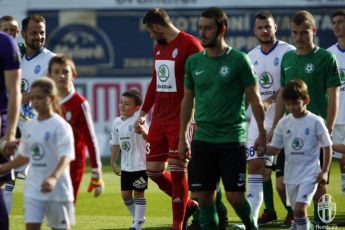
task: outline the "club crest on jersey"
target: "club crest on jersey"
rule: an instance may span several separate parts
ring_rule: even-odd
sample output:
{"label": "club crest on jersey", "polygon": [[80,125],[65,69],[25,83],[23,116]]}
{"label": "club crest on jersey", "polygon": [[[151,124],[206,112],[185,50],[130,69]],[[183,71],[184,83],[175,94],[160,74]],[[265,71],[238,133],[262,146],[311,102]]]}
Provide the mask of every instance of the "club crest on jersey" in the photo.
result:
{"label": "club crest on jersey", "polygon": [[68,121],[70,121],[72,117],[72,115],[71,111],[67,111],[65,115],[65,119]]}
{"label": "club crest on jersey", "polygon": [[292,144],[292,149],[296,150],[294,151],[298,150],[297,151],[302,149],[304,144],[302,139],[298,137],[297,137],[293,139]]}
{"label": "club crest on jersey", "polygon": [[279,64],[279,58],[277,56],[274,60],[274,66],[278,66]]}
{"label": "club crest on jersey", "polygon": [[21,92],[24,93],[28,92],[29,90],[29,83],[27,79],[23,79],[22,77],[21,82]]}
{"label": "club crest on jersey", "polygon": [[306,128],[305,131],[305,135],[309,135],[310,131],[309,128]]}
{"label": "club crest on jersey", "polygon": [[44,156],[44,152],[43,148],[44,149],[40,144],[36,143],[32,146],[31,150],[32,158],[32,159],[36,161],[41,160]]}
{"label": "club crest on jersey", "polygon": [[266,72],[265,72],[260,76],[259,83],[261,87],[267,89],[271,87],[273,83],[273,79],[270,73]]}
{"label": "club crest on jersey", "polygon": [[162,82],[166,82],[168,80],[169,76],[169,69],[166,65],[162,64],[164,65],[159,66],[158,76],[159,78]]}
{"label": "club crest on jersey", "polygon": [[305,72],[309,74],[313,72],[315,68],[313,64],[311,63],[307,63],[309,64],[306,64],[304,68]]}
{"label": "club crest on jersey", "polygon": [[132,130],[132,125],[129,125],[128,127],[128,131],[131,132]]}
{"label": "club crest on jersey", "polygon": [[34,73],[35,75],[39,74],[39,73],[41,70],[41,66],[40,65],[36,65],[34,69]]}
{"label": "club crest on jersey", "polygon": [[130,142],[126,141],[123,141],[121,145],[122,149],[126,151],[130,151],[131,147],[131,146]]}
{"label": "club crest on jersey", "polygon": [[175,58],[177,57],[178,53],[178,48],[175,48],[172,53],[172,57]]}
{"label": "club crest on jersey", "polygon": [[224,65],[220,67],[219,70],[219,75],[224,78],[229,76],[230,72],[230,68],[227,66]]}
{"label": "club crest on jersey", "polygon": [[44,135],[44,140],[47,141],[50,139],[50,133],[48,132],[47,131]]}

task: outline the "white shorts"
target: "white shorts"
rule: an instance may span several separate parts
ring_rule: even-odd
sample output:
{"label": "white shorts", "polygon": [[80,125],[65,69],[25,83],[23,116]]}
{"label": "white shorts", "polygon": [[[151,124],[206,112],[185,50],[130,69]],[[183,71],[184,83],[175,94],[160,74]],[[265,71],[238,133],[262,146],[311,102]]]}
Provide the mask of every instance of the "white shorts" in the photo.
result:
{"label": "white shorts", "polygon": [[36,199],[24,197],[24,217],[25,223],[42,223],[44,217],[46,217],[48,226],[55,229],[66,229],[75,224],[75,217],[74,206],[73,202],[64,202],[48,201],[44,201]]}
{"label": "white shorts", "polygon": [[[332,135],[332,140],[334,144],[345,144],[345,124],[336,124],[334,127]],[[342,158],[342,154],[334,151],[333,153],[333,157],[338,159]]]}
{"label": "white shorts", "polygon": [[258,136],[258,133],[250,132],[252,133],[248,133],[247,142],[247,146],[246,151],[247,161],[253,160],[256,159],[264,159],[266,163],[266,166],[272,166],[273,164],[273,156],[268,155],[264,155],[260,157],[257,156],[257,152],[255,151],[254,146],[256,140]]}
{"label": "white shorts", "polygon": [[316,191],[318,183],[314,182],[304,182],[300,184],[286,184],[286,189],[288,198],[290,205],[294,211],[295,204],[298,203],[296,202],[308,204],[308,206],[309,206],[314,195]]}

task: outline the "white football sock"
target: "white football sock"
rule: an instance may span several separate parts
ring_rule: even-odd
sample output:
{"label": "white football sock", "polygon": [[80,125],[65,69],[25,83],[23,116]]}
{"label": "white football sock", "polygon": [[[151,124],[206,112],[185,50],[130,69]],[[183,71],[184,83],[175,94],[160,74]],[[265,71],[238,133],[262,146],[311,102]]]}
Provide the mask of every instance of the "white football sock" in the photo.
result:
{"label": "white football sock", "polygon": [[252,207],[253,213],[253,218],[257,227],[258,224],[258,218],[261,205],[263,201],[263,176],[259,174],[248,174],[248,189],[247,198],[250,203]]}

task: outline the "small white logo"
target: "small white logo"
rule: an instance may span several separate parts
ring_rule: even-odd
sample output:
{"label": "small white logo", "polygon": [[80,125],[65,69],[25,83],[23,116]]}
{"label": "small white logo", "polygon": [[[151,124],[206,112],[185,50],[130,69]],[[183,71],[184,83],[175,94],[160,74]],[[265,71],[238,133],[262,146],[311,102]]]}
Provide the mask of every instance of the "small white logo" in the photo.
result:
{"label": "small white logo", "polygon": [[205,72],[206,71],[196,71],[195,74],[196,75],[198,76],[199,75]]}
{"label": "small white logo", "polygon": [[329,194],[324,194],[319,200],[317,205],[317,209],[319,217],[323,223],[327,224],[331,223],[334,218],[335,218],[336,212],[336,203],[333,197]]}
{"label": "small white logo", "polygon": [[176,57],[178,54],[178,48],[175,48],[172,54],[172,57],[175,58],[176,58]]}
{"label": "small white logo", "polygon": [[305,67],[305,72],[309,74],[313,72],[314,70],[314,65],[312,63],[308,63]]}
{"label": "small white logo", "polygon": [[219,75],[222,77],[227,77],[230,73],[230,68],[227,66],[224,65],[220,67],[219,70]]}
{"label": "small white logo", "polygon": [[237,185],[239,187],[241,187],[245,185],[245,182],[238,182]]}
{"label": "small white logo", "polygon": [[289,67],[284,67],[284,71],[287,71],[293,67],[291,66],[287,66]]}
{"label": "small white logo", "polygon": [[156,55],[160,55],[160,51],[159,49],[156,53]]}

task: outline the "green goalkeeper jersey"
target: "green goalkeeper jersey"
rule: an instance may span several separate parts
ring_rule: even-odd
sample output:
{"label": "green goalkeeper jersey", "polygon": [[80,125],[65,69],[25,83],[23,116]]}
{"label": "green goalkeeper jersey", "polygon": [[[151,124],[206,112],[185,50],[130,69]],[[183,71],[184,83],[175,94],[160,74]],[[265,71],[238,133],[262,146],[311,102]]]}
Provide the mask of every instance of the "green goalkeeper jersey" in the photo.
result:
{"label": "green goalkeeper jersey", "polygon": [[244,92],[245,88],[256,84],[257,77],[248,56],[242,52],[235,49],[230,48],[221,56],[215,57],[211,57],[207,54],[207,50],[193,55],[188,58],[185,68],[185,78],[184,85],[186,88],[194,91],[195,101],[195,119],[197,126],[194,139],[211,143],[245,142],[246,136],[246,122]]}
{"label": "green goalkeeper jersey", "polygon": [[307,107],[308,110],[315,114],[327,119],[327,108],[328,102],[327,89],[331,87],[340,86],[340,77],[336,58],[328,51],[322,48],[316,47],[309,53],[305,55],[297,55],[296,50],[287,52],[283,57],[281,65],[281,86],[284,87],[290,80],[299,79],[303,80],[307,84],[310,98],[310,102]]}

